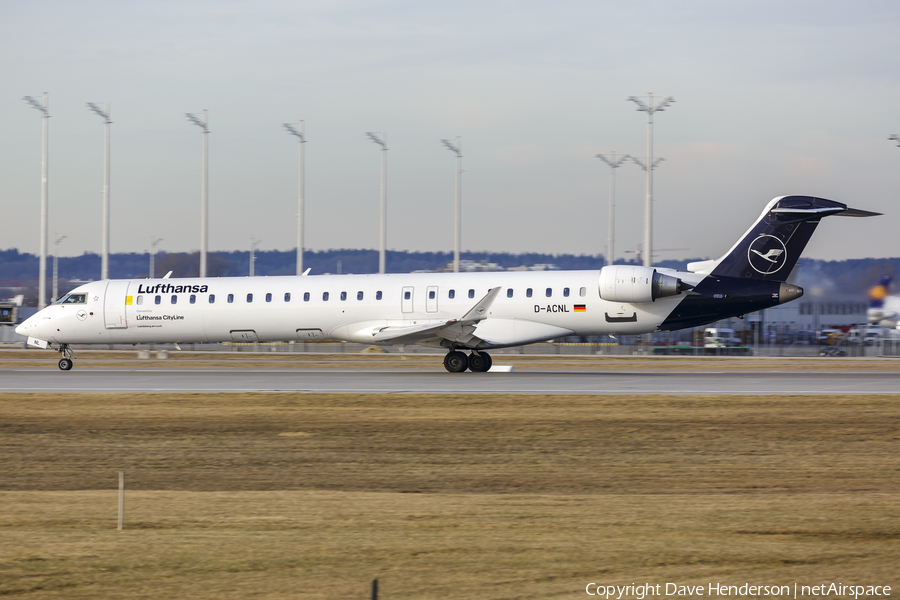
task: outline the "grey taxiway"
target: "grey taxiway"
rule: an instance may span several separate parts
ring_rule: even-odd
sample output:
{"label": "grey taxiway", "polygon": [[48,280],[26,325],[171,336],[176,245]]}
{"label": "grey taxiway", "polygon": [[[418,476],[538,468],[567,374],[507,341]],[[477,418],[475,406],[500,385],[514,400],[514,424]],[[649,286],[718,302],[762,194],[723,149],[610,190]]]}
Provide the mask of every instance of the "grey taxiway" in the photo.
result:
{"label": "grey taxiway", "polygon": [[779,371],[745,370],[588,371],[532,370],[503,373],[448,373],[442,369],[426,370],[310,369],[295,370],[252,368],[207,369],[87,368],[64,372],[52,368],[17,368],[0,370],[0,392],[86,392],[129,393],[202,392],[413,393],[654,394],[883,394],[900,393],[900,371],[818,371],[791,370]]}

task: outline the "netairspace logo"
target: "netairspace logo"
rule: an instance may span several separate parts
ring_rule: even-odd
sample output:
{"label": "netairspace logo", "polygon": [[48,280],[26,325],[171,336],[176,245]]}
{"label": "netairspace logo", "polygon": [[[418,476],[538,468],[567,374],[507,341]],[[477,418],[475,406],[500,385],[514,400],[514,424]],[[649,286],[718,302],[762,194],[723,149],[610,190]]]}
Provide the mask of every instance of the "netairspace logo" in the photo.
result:
{"label": "netairspace logo", "polygon": [[796,583],[789,585],[761,585],[745,583],[740,585],[732,585],[715,583],[692,585],[682,585],[674,583],[656,584],[606,585],[591,582],[584,589],[589,596],[601,596],[608,600],[628,598],[643,600],[648,597],[669,596],[681,597],[692,596],[777,596],[789,598],[825,597],[830,596],[860,598],[881,596],[886,597],[891,595],[891,587],[878,585],[845,585],[841,583],[824,583],[817,585],[803,585]]}

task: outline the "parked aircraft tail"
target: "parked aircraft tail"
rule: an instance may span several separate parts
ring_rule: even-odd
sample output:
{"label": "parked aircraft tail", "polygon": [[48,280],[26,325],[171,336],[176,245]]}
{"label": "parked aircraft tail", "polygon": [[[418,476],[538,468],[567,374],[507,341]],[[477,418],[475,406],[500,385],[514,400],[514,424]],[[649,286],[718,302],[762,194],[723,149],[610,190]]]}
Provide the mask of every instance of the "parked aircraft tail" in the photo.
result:
{"label": "parked aircraft tail", "polygon": [[720,276],[768,280],[783,282],[787,279],[822,217],[834,215],[859,217],[874,216],[881,214],[849,208],[845,204],[825,199],[807,196],[783,196],[770,201],[759,218],[731,249],[722,257],[716,260],[691,263],[687,266],[689,271]]}
{"label": "parked aircraft tail", "polygon": [[889,294],[889,288],[892,278],[890,275],[883,275],[875,286],[869,290],[869,308],[879,309],[883,308],[885,300]]}

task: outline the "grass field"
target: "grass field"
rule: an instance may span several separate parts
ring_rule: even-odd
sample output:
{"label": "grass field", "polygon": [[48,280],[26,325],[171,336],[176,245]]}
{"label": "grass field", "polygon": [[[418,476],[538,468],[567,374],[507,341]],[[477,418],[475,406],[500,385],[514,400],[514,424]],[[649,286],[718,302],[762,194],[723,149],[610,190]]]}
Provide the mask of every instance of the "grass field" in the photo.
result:
{"label": "grass field", "polygon": [[[584,598],[586,583],[819,584],[826,581],[900,586],[900,396],[521,396],[507,395],[179,394],[1,394],[0,403],[0,596],[30,598],[367,598],[370,579],[379,577],[382,599]],[[126,531],[115,531],[117,472],[126,473]]]}

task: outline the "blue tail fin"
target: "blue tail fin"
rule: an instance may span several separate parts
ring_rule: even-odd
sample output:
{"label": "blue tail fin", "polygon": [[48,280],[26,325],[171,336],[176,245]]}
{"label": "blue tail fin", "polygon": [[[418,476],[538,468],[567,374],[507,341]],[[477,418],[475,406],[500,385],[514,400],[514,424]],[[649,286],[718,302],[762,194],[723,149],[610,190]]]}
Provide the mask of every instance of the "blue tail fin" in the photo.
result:
{"label": "blue tail fin", "polygon": [[[726,255],[717,260],[689,265],[689,269],[721,276],[768,280],[783,282],[787,279],[822,217],[833,215],[852,216],[874,216],[878,214],[849,208],[845,204],[825,199],[806,196],[785,196],[773,199],[766,207],[759,218]],[[691,269],[695,264],[698,269]]]}

